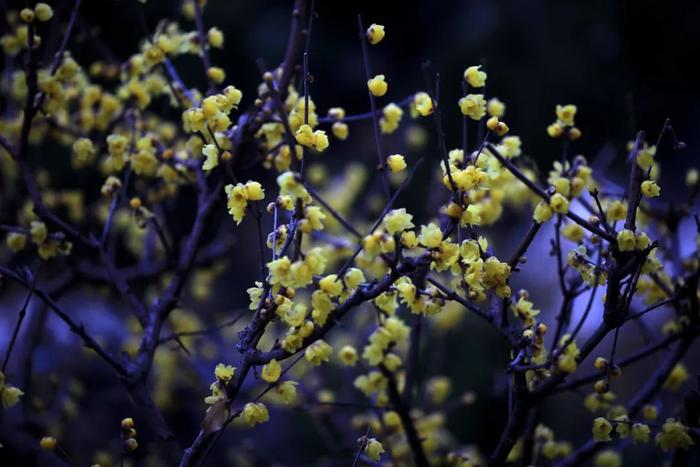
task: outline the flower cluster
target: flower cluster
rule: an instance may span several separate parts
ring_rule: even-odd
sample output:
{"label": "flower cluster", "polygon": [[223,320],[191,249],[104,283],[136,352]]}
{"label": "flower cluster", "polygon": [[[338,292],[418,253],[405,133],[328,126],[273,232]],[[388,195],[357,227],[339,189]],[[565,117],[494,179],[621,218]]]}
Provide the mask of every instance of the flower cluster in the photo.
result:
{"label": "flower cluster", "polygon": [[[281,66],[269,68],[260,59],[260,80],[245,96],[212,61],[229,40],[218,26],[205,27],[207,1],[182,1],[181,20],[163,20],[122,64],[111,58],[82,66],[82,53],[71,54],[79,10],[73,10],[62,41],[48,40],[64,28],[44,25],[54,14],[45,2],[6,13],[7,27],[0,44],[7,58],[3,76],[0,154],[3,210],[0,228],[5,233],[0,280],[28,290],[4,363],[14,372],[16,336],[42,346],[44,314],[53,313],[95,358],[114,371],[121,386],[143,413],[148,432],[170,439],[181,426],[167,426],[188,396],[202,414],[201,430],[184,455],[183,466],[205,459],[229,423],[252,427],[268,422],[290,405],[311,418],[357,432],[356,460],[406,465],[496,465],[543,462],[621,464],[621,454],[610,447],[620,440],[665,451],[690,448],[695,443],[691,424],[674,404],[657,403],[659,393],[681,390],[691,377],[682,359],[699,334],[698,288],[700,235],[683,245],[700,181],[696,168],[686,172],[687,201],[666,202],[657,154],[672,127],[665,125],[655,146],[645,142],[642,133],[627,146],[630,177],[622,191],[578,150],[577,105],[556,105],[556,120],[545,128],[558,155],[549,167],[538,167],[512,113],[493,92],[484,64],[465,68],[460,98],[441,106],[437,80],[399,100],[389,93],[390,75],[372,73],[369,53],[380,52],[389,28],[376,23],[358,29],[365,73],[356,77],[364,98],[361,111],[315,100],[325,75],[316,83],[307,52],[315,13],[306,1],[295,2],[289,49]],[[476,402],[478,392],[454,375],[471,373],[473,358],[456,358],[448,347],[480,331],[471,316],[500,336],[503,388],[509,419],[488,461],[477,446],[465,445],[453,429],[456,409]],[[580,446],[540,422],[539,405],[567,389],[585,390],[582,404],[592,415],[591,442]],[[34,385],[28,411],[40,409],[53,433],[75,414],[83,387],[50,375],[48,385],[66,413],[45,409],[46,395]],[[107,336],[90,315],[67,311],[62,294],[92,289],[120,304],[99,309],[125,328]],[[671,347],[634,398],[623,400],[617,387],[627,376],[627,365]],[[137,434],[132,417],[121,421],[122,457],[146,443],[145,455],[163,455],[162,448]],[[618,339],[627,339],[626,323],[635,319],[649,345],[621,359]],[[17,405],[23,393],[0,374],[0,394],[4,410]],[[206,91],[187,86],[190,76],[177,70],[194,60]],[[31,334],[22,324],[30,303],[45,304],[39,314]],[[38,446],[67,460],[55,437],[44,436]],[[457,139],[442,118],[457,116],[464,133]],[[426,149],[428,123],[435,125],[436,151]],[[230,460],[237,465],[253,464],[238,448]],[[547,268],[527,257],[550,255],[555,267]],[[332,405],[352,407],[353,415],[335,417]],[[372,124],[366,140],[351,127]],[[56,149],[56,158],[38,157],[39,151]],[[432,361],[445,357],[449,372]],[[76,174],[77,189],[62,173]]]}

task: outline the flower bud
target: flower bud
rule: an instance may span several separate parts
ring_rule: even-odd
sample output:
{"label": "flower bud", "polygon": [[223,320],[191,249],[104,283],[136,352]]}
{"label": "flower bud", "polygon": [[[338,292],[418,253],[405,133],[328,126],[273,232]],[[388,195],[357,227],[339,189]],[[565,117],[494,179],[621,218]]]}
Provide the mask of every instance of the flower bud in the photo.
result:
{"label": "flower bud", "polygon": [[53,451],[57,446],[57,441],[54,437],[48,436],[44,437],[40,440],[40,445],[42,449],[49,451]]}

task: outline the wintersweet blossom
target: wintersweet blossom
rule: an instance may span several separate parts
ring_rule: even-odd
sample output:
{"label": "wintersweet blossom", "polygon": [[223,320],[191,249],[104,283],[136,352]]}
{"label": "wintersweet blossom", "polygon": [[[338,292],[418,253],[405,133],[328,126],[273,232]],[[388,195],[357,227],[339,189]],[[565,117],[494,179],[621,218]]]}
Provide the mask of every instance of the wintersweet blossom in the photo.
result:
{"label": "wintersweet blossom", "polygon": [[459,100],[459,106],[462,114],[474,120],[480,120],[486,113],[486,103],[483,94],[468,94]]}
{"label": "wintersweet blossom", "polygon": [[487,75],[484,71],[481,70],[481,66],[479,65],[477,66],[471,66],[466,69],[464,73],[464,78],[467,83],[471,86],[477,88],[485,86]]}
{"label": "wintersweet blossom", "polygon": [[366,34],[369,42],[373,45],[375,45],[382,41],[385,36],[385,26],[373,23],[372,23],[367,30]]}
{"label": "wintersweet blossom", "polygon": [[243,418],[246,424],[252,427],[253,426],[269,421],[269,414],[267,408],[263,403],[259,403],[249,402],[244,407],[242,413]]}
{"label": "wintersweet blossom", "polygon": [[385,79],[385,75],[380,74],[369,80],[367,83],[368,88],[372,95],[379,97],[385,95],[388,89],[388,84]]}

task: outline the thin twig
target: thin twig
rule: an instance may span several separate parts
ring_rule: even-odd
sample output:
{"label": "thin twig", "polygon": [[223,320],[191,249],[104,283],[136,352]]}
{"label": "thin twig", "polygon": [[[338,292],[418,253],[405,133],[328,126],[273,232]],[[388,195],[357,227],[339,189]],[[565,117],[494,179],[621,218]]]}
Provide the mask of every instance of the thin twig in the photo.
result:
{"label": "thin twig", "polygon": [[[381,144],[381,137],[379,127],[379,122],[375,97],[368,89],[373,127],[375,146],[378,162],[378,169],[382,178],[384,191],[387,198],[391,197],[390,183],[389,176],[386,166],[383,152]],[[361,15],[358,15],[358,20],[359,36],[366,79],[368,83],[371,78],[371,74],[367,46],[367,40],[363,24]]]}

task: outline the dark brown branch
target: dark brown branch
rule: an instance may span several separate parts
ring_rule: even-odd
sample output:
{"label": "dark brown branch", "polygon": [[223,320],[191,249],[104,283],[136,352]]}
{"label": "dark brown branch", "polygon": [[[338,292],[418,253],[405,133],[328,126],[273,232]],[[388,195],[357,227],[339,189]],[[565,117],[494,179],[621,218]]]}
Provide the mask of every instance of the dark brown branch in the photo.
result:
{"label": "dark brown branch", "polygon": [[[321,124],[325,124],[339,122],[347,123],[359,121],[368,120],[373,118],[372,112],[367,112],[365,113],[351,115],[347,115],[342,118],[328,117],[319,117],[317,121]],[[395,104],[402,108],[407,108],[414,99],[414,95],[410,95]],[[375,114],[378,118],[383,113],[383,109],[377,109]]]}
{"label": "dark brown branch", "polygon": [[489,466],[504,466],[506,459],[526,425],[530,411],[532,407],[527,388],[526,378],[524,373],[514,373],[512,377],[513,381],[511,395],[513,401],[512,408],[509,414],[507,422],[500,439],[489,459]]}
{"label": "dark brown branch", "polygon": [[629,156],[629,160],[632,166],[628,191],[628,208],[625,223],[625,228],[633,231],[636,230],[636,212],[641,200],[641,185],[644,180],[646,175],[637,162],[636,159],[644,139],[644,132],[640,131],[637,135],[635,142]]}
{"label": "dark brown branch", "polygon": [[541,227],[541,224],[535,221],[533,221],[526,235],[521,242],[516,251],[508,262],[511,269],[514,269],[522,258],[533,241],[537,233]]}
{"label": "dark brown branch", "polygon": [[289,84],[291,83],[292,77],[299,59],[300,53],[300,44],[302,39],[304,26],[303,26],[307,8],[307,0],[295,0],[292,13],[291,27],[287,43],[287,48],[284,59],[281,65],[282,71],[281,76],[279,80],[278,87],[282,101],[286,98]]}
{"label": "dark brown branch", "polygon": [[4,266],[0,266],[0,274],[9,279],[22,285],[41,300],[66,324],[73,333],[81,339],[84,345],[94,351],[110,366],[115,370],[118,375],[123,376],[126,374],[125,368],[93,338],[87,333],[83,325],[76,322],[66,313],[62,310],[49,294],[33,286],[32,282]]}
{"label": "dark brown branch", "polygon": [[35,285],[37,272],[33,274],[29,273],[31,283],[27,288],[27,294],[18,314],[17,320],[6,352],[0,372],[5,373],[11,355],[17,340],[21,327],[26,316],[27,311],[32,295],[32,291]]}
{"label": "dark brown branch", "polygon": [[343,218],[341,214],[331,207],[309,183],[305,183],[304,185],[311,196],[317,201],[347,230],[356,237],[362,238],[362,236],[348,221]]}
{"label": "dark brown branch", "polygon": [[430,466],[420,439],[416,430],[414,422],[407,406],[405,406],[398,390],[394,374],[381,364],[380,369],[382,373],[388,381],[388,395],[391,404],[399,415],[410,448],[413,455],[414,465],[425,467]]}

